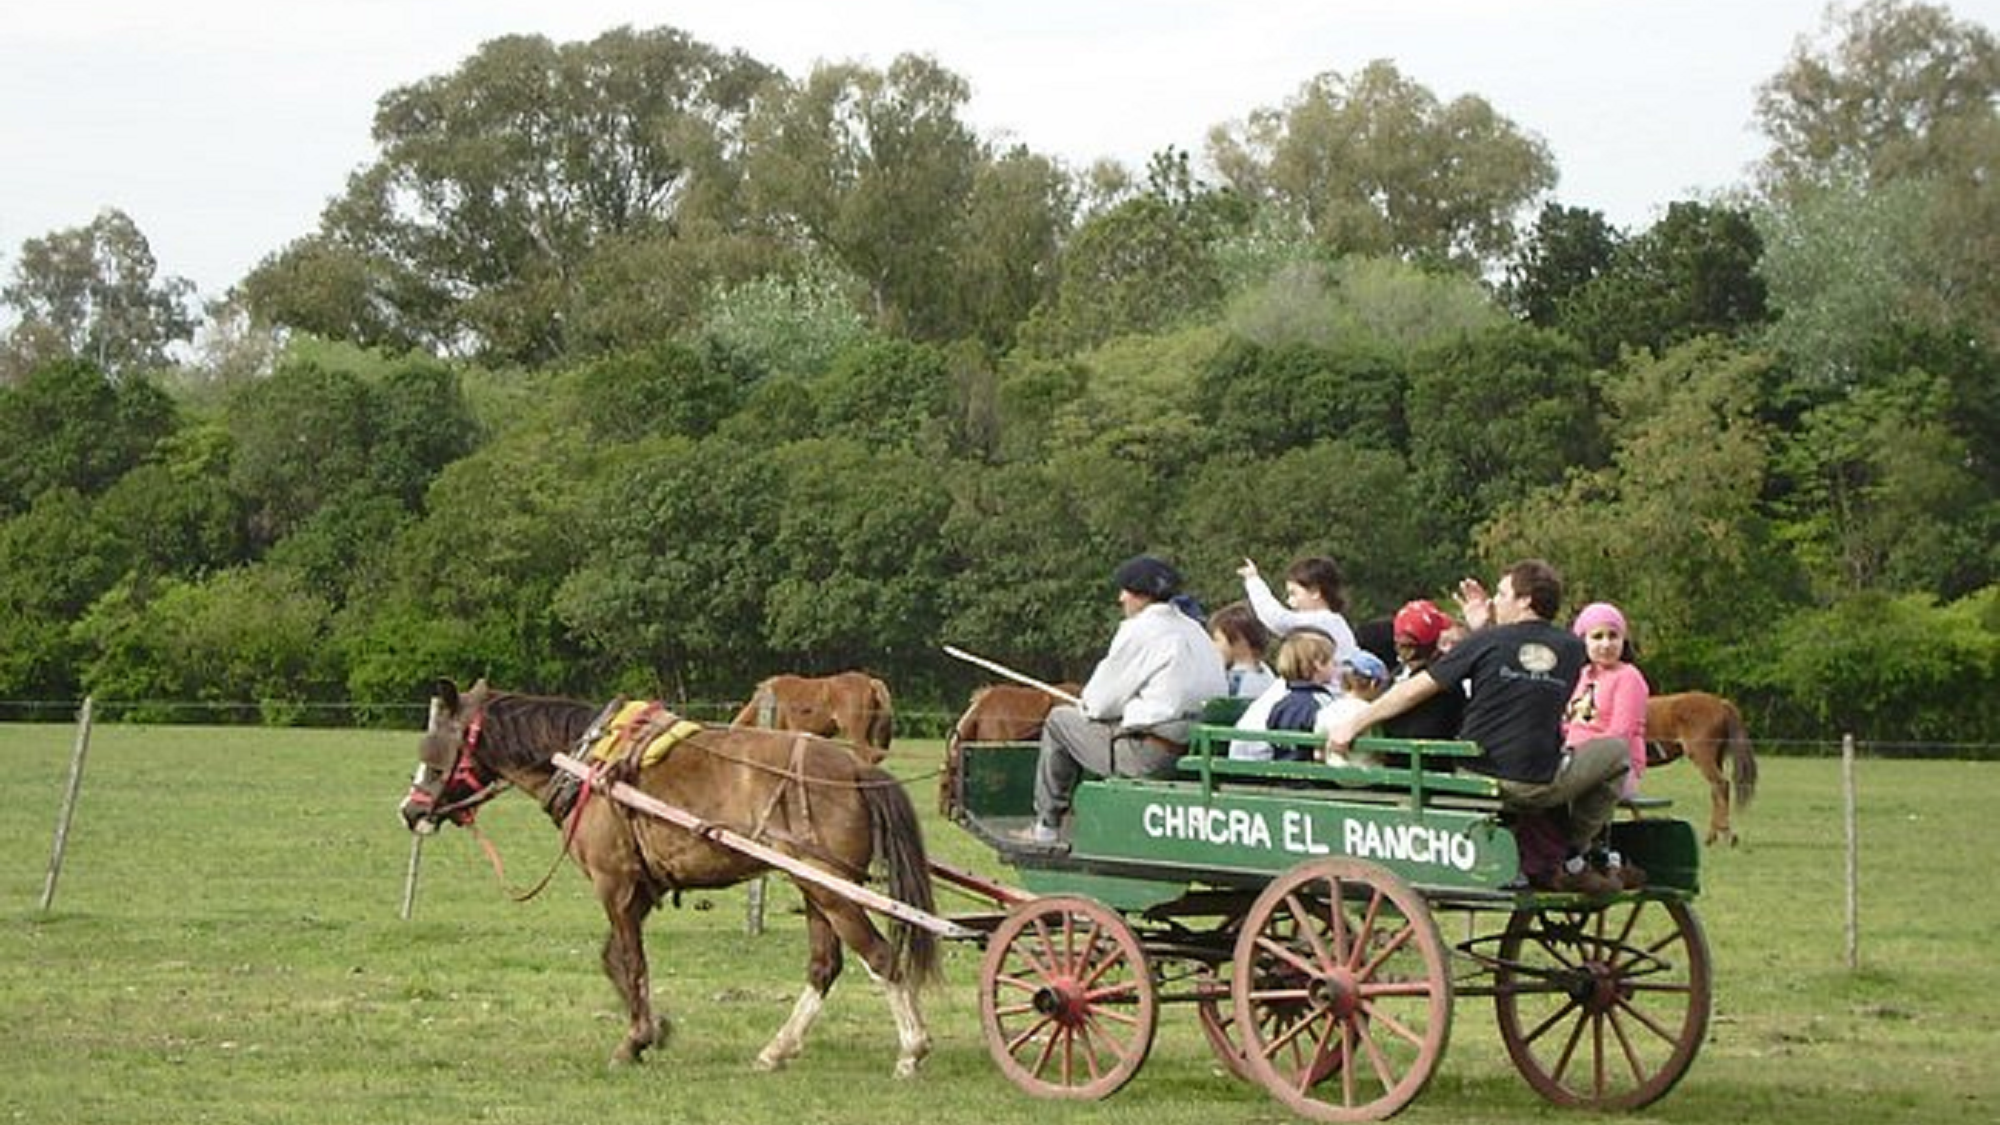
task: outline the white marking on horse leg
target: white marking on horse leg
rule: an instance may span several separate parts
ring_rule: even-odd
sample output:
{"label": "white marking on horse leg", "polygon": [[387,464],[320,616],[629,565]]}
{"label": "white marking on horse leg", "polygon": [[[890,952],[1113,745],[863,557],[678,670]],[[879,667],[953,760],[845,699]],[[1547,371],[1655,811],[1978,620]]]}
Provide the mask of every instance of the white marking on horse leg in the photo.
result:
{"label": "white marking on horse leg", "polygon": [[894,984],[884,983],[884,992],[897,1027],[899,1043],[899,1054],[894,1073],[897,1078],[912,1078],[931,1050],[931,1041],[919,1010],[915,994],[907,984]]}
{"label": "white marking on horse leg", "polygon": [[805,1036],[821,1010],[824,1000],[823,994],[809,986],[803,990],[787,1020],[757,1057],[755,1065],[758,1069],[767,1071],[779,1069],[802,1053]]}

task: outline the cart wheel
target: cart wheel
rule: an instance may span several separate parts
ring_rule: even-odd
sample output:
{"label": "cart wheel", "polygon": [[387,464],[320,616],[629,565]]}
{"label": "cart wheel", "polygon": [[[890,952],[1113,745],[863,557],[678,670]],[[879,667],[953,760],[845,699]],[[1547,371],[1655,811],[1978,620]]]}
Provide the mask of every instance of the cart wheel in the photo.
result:
{"label": "cart wheel", "polygon": [[1638,899],[1591,910],[1529,909],[1511,915],[1494,975],[1498,1024],[1509,1054],[1528,1083],[1551,1103],[1602,1111],[1639,1109],[1665,1095],[1689,1068],[1706,1034],[1711,1008],[1711,961],[1696,914],[1683,902]]}
{"label": "cart wheel", "polygon": [[1077,896],[1052,896],[1031,900],[1016,908],[991,935],[982,967],[980,1000],[982,1024],[989,1051],[1003,1073],[1024,1090],[1036,1096],[1088,1100],[1105,1098],[1127,1083],[1148,1056],[1157,1023],[1157,996],[1146,954],[1121,915],[1089,899]]}
{"label": "cart wheel", "polygon": [[1242,1038],[1247,1072],[1291,1110],[1318,1121],[1376,1121],[1398,1111],[1423,1090],[1434,1072],[1447,1044],[1453,995],[1445,948],[1426,903],[1406,883],[1381,867],[1337,857],[1299,865],[1270,884],[1248,913],[1234,955],[1235,1032]]}
{"label": "cart wheel", "polygon": [[1205,967],[1199,975],[1200,998],[1197,1003],[1198,1021],[1213,1054],[1232,1076],[1245,1081],[1254,1081],[1247,1067],[1240,1038],[1236,1033],[1234,1001],[1229,992],[1228,968],[1225,964],[1221,972]]}

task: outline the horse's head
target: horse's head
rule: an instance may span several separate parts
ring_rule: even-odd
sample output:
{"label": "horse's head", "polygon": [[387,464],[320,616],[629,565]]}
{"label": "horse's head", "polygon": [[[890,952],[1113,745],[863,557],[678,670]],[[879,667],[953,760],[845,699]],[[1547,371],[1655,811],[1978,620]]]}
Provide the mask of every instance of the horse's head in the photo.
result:
{"label": "horse's head", "polygon": [[471,824],[478,806],[497,792],[495,778],[479,761],[477,752],[490,692],[483,678],[461,695],[454,683],[443,679],[437,686],[438,708],[432,724],[420,741],[419,760],[408,794],[398,809],[409,830],[423,835],[434,831],[445,819],[460,825]]}

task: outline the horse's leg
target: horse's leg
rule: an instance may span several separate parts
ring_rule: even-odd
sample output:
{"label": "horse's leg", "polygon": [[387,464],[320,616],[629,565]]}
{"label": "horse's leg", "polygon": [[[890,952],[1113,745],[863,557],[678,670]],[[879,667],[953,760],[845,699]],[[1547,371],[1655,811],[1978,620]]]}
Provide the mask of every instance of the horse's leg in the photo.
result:
{"label": "horse's leg", "polygon": [[625,1004],[629,1019],[627,1034],[612,1056],[613,1065],[639,1062],[646,1050],[664,1038],[662,1023],[655,1019],[651,1004],[649,971],[643,946],[643,922],[653,906],[651,898],[631,883],[621,884],[609,875],[597,875],[600,897],[611,925],[600,956],[604,970]]}
{"label": "horse's leg", "polygon": [[1734,835],[1729,823],[1729,792],[1728,783],[1720,764],[1721,744],[1713,738],[1696,743],[1689,755],[1707,782],[1711,795],[1710,824],[1705,843],[1712,845],[1719,840],[1726,840],[1733,845]]}
{"label": "horse's leg", "polygon": [[893,1074],[898,1078],[913,1077],[933,1047],[918,1005],[914,982],[898,978],[893,949],[861,907],[842,899],[827,904],[828,918],[842,940],[862,959],[871,978],[882,986],[898,1034],[899,1050]]}
{"label": "horse's leg", "polygon": [[807,894],[805,902],[809,939],[808,980],[787,1020],[758,1055],[754,1064],[757,1069],[768,1071],[778,1069],[803,1052],[805,1037],[821,1011],[826,996],[842,969],[842,955],[839,938],[821,908]]}

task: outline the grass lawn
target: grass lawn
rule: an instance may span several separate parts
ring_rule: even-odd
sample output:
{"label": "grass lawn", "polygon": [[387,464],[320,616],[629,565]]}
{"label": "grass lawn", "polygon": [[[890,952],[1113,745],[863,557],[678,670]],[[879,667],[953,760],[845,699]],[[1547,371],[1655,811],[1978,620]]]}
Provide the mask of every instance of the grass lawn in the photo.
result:
{"label": "grass lawn", "polygon": [[[604,926],[584,881],[567,869],[533,902],[510,901],[472,837],[452,830],[426,844],[414,919],[398,919],[411,843],[394,812],[415,758],[414,734],[102,725],[94,732],[82,797],[53,911],[38,910],[74,731],[63,725],[0,727],[0,1122],[389,1122],[923,1122],[933,1125],[1066,1121],[1188,1125],[1293,1119],[1264,1093],[1221,1074],[1186,1008],[1166,1008],[1151,1059],[1125,1091],[1102,1103],[1060,1106],[1023,1096],[989,1062],[978,1023],[976,946],[950,945],[945,989],[926,998],[937,1052],[915,1082],[891,1081],[895,1033],[878,993],[852,961],[802,1059],[778,1075],[753,1074],[748,1062],[788,1012],[803,978],[803,923],[789,888],[774,886],[768,933],[746,938],[742,890],[695,896],[657,915],[648,931],[657,1001],[676,1021],[676,1038],[637,1069],[604,1066],[624,1022],[596,960]],[[2000,763],[1861,762],[1860,968],[1846,967],[1840,770],[1837,761],[1765,758],[1760,799],[1740,820],[1741,846],[1706,854],[1701,911],[1717,969],[1712,1037],[1679,1089],[1638,1119],[1685,1122],[1992,1122],[2000,1115],[2000,962],[1987,947],[2000,922],[1986,827],[2000,808]],[[1459,1002],[1449,1052],[1432,1086],[1398,1121],[1540,1122],[1577,1116],[1544,1105],[1510,1068],[1484,1001]],[[529,801],[509,796],[481,816],[515,886],[534,883],[554,860],[558,838]],[[938,743],[912,742],[895,756],[921,810],[933,810]],[[1692,770],[1678,764],[1650,776],[1648,786],[1699,822],[1707,809]],[[937,857],[998,874],[990,853],[933,818],[929,841]],[[974,908],[943,891],[944,912]]]}

